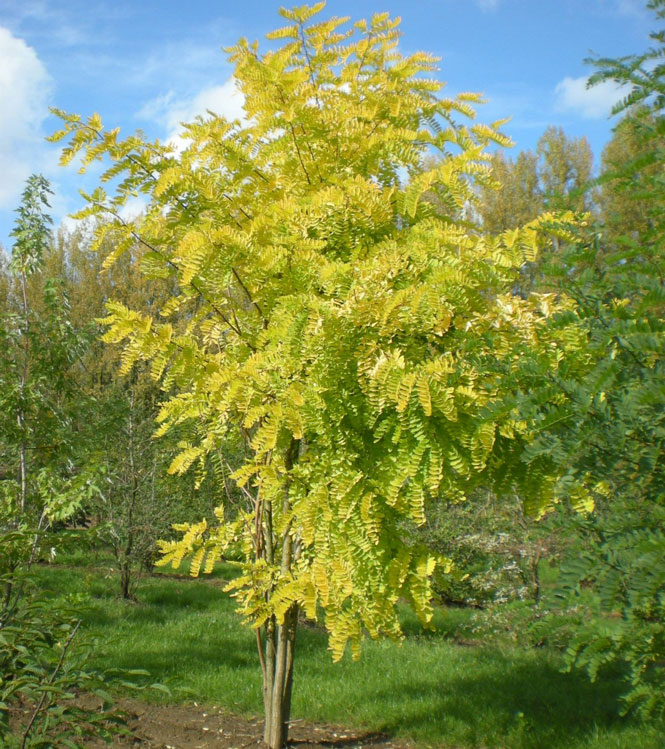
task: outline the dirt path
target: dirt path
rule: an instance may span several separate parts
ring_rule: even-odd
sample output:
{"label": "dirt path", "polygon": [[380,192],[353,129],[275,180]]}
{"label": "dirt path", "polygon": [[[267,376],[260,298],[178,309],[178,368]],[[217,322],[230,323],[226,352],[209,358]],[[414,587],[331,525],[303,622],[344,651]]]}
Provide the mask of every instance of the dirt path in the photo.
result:
{"label": "dirt path", "polygon": [[[185,705],[153,705],[134,700],[119,700],[118,705],[129,715],[128,726],[132,736],[117,739],[112,746],[126,748],[149,747],[153,749],[197,749],[201,748],[232,749],[242,749],[262,746],[262,719],[248,719],[233,715],[215,706],[202,706],[196,703]],[[316,725],[294,720],[291,729],[291,745],[300,749],[312,747],[371,747],[379,749],[409,749],[409,745],[403,742],[392,741],[389,736],[324,725]],[[90,746],[96,749],[109,745],[100,743]]]}

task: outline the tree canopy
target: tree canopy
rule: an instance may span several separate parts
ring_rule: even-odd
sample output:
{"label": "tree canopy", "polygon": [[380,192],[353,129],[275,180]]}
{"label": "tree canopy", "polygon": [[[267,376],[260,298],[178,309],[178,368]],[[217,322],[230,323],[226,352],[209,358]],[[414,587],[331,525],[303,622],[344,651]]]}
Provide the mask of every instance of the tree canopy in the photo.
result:
{"label": "tree canopy", "polygon": [[[109,301],[106,341],[124,344],[123,371],[145,359],[168,395],[159,416],[160,434],[187,423],[193,438],[184,442],[170,470],[179,474],[216,451],[244,494],[242,507],[218,507],[217,522],[181,525],[182,539],[162,544],[163,562],[176,564],[191,554],[191,572],[209,571],[220,557],[239,561],[239,575],[229,586],[256,633],[264,679],[267,742],[274,748],[284,742],[289,709],[296,622],[299,609],[314,619],[323,610],[334,659],[342,657],[348,641],[357,657],[362,634],[401,636],[396,603],[406,598],[426,624],[432,616],[430,578],[436,566],[449,563],[402,533],[405,526],[423,524],[430,501],[463,501],[479,482],[505,489],[518,484],[534,513],[542,513],[556,501],[552,463],[545,457],[520,462],[530,425],[516,417],[507,395],[517,387],[513,374],[524,346],[535,347],[554,372],[562,355],[557,342],[543,326],[555,303],[550,296],[522,299],[510,293],[525,260],[533,260],[552,232],[567,237],[566,216],[549,216],[495,236],[480,233],[460,217],[480,186],[492,184],[487,145],[508,143],[499,126],[473,123],[478,94],[440,95],[442,84],[431,77],[437,59],[422,52],[405,57],[397,51],[399,22],[382,13],[349,26],[346,17],[312,21],[324,4],[279,11],[288,24],[267,36],[284,45],[263,55],[245,39],[228,50],[244,100],[245,119],[233,122],[212,113],[185,126],[183,151],[104,128],[97,114],[85,119],[60,112],[65,126],[53,139],[69,139],[62,162],[80,157],[84,166],[108,157],[112,162],[100,180],[116,184],[113,195],[98,186],[80,216],[103,215],[111,220],[98,225],[98,243],[112,230],[115,247],[105,262],[111,264],[131,247],[142,247],[141,267],[148,276],[168,278],[175,293],[151,315]],[[146,213],[134,224],[121,219],[120,206],[136,192],[148,197]],[[241,443],[244,458],[234,465],[222,454],[231,434]],[[434,190],[452,210],[446,215],[423,196]],[[442,157],[432,169],[421,168],[431,151]]]}

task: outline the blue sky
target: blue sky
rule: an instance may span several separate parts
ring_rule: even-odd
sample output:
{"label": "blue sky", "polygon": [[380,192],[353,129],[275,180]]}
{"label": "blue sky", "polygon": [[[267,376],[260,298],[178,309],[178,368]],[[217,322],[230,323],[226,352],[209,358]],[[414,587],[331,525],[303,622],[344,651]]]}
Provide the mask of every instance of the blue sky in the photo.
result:
{"label": "blue sky", "polygon": [[[261,40],[266,32],[283,24],[277,13],[278,2],[255,0],[0,0],[0,246],[11,249],[9,235],[25,178],[39,170],[50,179],[55,191],[52,214],[57,224],[83,203],[76,191],[84,185],[74,168],[58,168],[58,148],[43,141],[59,124],[48,112],[49,105],[84,115],[99,112],[108,127],[120,126],[125,134],[141,127],[150,137],[169,138],[177,134],[178,124],[208,109],[237,117],[242,106],[230,79],[232,71],[221,48],[233,44],[240,36]],[[353,20],[386,10],[402,19],[402,52],[425,50],[442,56],[440,78],[448,83],[449,91],[482,91],[488,100],[478,113],[480,122],[510,116],[514,119],[503,129],[515,140],[515,150],[533,147],[547,125],[561,125],[569,135],[589,137],[597,161],[613,126],[607,114],[618,92],[610,85],[587,92],[584,83],[591,70],[582,61],[591,54],[614,57],[644,50],[655,21],[641,0],[329,0],[324,15],[350,15]]]}

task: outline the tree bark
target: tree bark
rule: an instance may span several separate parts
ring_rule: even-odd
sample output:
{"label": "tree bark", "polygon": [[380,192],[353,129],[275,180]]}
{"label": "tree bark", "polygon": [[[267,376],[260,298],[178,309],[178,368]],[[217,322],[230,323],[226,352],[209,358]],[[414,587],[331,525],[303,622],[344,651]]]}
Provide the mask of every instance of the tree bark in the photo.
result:
{"label": "tree bark", "polygon": [[[287,744],[290,716],[295,644],[297,628],[298,606],[294,603],[289,608],[275,631],[275,617],[271,618],[266,628],[266,646],[264,676],[264,705],[265,709],[264,740],[269,749],[281,749]],[[282,503],[282,511],[283,517],[288,511],[290,500],[290,480],[288,474],[298,458],[301,441],[293,439],[285,457],[285,467],[287,474]],[[293,540],[289,523],[282,532],[280,571],[282,578],[289,574],[293,561]],[[272,511],[266,514],[266,527],[272,538]],[[268,544],[267,555],[274,560],[275,556],[271,538]]]}
{"label": "tree bark", "polygon": [[30,354],[30,317],[25,273],[22,269],[20,278],[21,282],[24,323],[23,339],[24,343],[23,362],[19,385],[20,399],[21,403],[17,415],[18,428],[21,433],[20,456],[20,506],[21,516],[25,514],[27,495],[27,465],[26,442],[27,437],[26,428],[26,416],[24,411],[25,401],[25,393],[27,385]]}
{"label": "tree bark", "polygon": [[130,593],[131,581],[131,562],[128,558],[121,562],[120,569],[120,578],[121,596],[123,600],[132,600],[132,597]]}
{"label": "tree bark", "polygon": [[283,624],[278,627],[276,639],[276,649],[274,653],[274,671],[272,687],[270,693],[266,688],[268,684],[264,683],[265,711],[264,741],[270,749],[281,749],[288,743],[288,736],[293,678],[294,654],[297,626],[297,619],[298,607],[294,603],[286,613]]}
{"label": "tree bark", "polygon": [[127,536],[120,565],[121,579],[121,595],[124,600],[129,600],[133,597],[130,592],[132,568],[132,557],[134,549],[135,532],[134,525],[134,512],[138,497],[138,491],[139,487],[135,454],[134,429],[134,391],[131,387],[130,396],[128,425],[129,441],[129,461],[131,476],[131,487],[127,518]]}

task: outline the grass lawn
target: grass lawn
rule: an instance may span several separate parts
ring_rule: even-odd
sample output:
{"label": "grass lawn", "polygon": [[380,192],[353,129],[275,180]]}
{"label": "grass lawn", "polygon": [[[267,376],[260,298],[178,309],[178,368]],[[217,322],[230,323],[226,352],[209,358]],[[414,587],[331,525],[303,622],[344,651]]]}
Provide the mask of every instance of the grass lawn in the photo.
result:
{"label": "grass lawn", "polygon": [[[575,747],[649,749],[665,747],[663,724],[640,724],[617,717],[618,680],[607,679],[592,685],[583,674],[561,674],[559,654],[548,648],[523,649],[496,640],[483,645],[461,645],[452,640],[452,633],[462,631],[470,612],[447,608],[436,613],[437,632],[422,632],[412,616],[405,615],[406,640],[401,644],[367,641],[360,662],[354,664],[348,656],[336,665],[331,660],[324,632],[303,626],[298,635],[294,692],[293,717],[383,731],[432,747],[486,747],[571,749]],[[138,604],[123,603],[117,598],[118,580],[108,572],[53,566],[38,569],[39,583],[63,596],[78,595],[86,602],[85,622],[90,632],[99,639],[98,658],[99,665],[147,669],[152,679],[170,686],[173,700],[191,700],[222,706],[241,714],[260,714],[262,710],[260,675],[253,636],[234,612],[234,603],[221,589],[226,570],[221,568],[212,579],[183,580],[167,574],[144,579],[138,591]]]}

